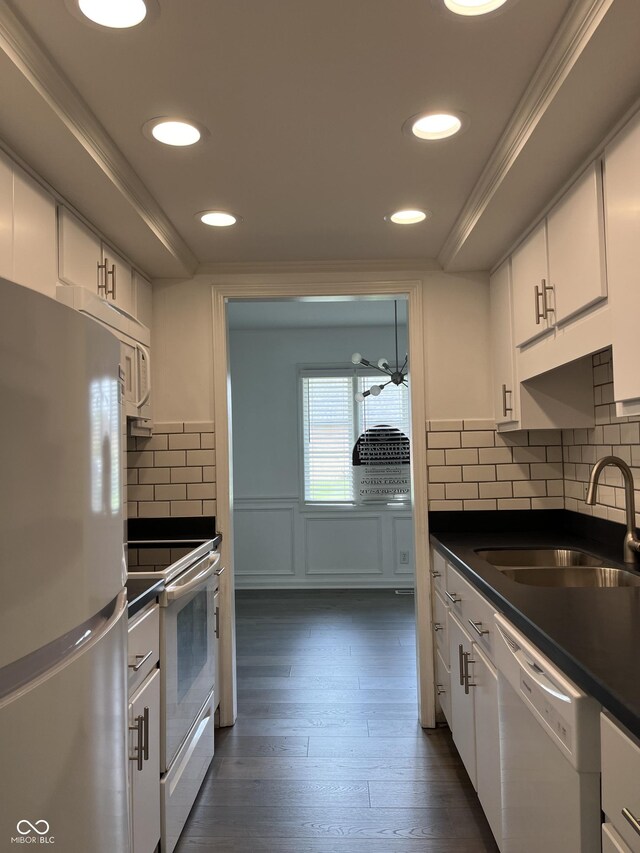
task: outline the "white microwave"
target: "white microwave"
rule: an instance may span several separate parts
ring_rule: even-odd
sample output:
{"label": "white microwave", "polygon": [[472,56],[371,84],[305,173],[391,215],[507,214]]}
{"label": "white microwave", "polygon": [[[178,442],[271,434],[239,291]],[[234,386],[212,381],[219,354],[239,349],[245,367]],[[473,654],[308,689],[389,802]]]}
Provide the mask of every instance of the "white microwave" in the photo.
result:
{"label": "white microwave", "polygon": [[129,433],[143,435],[150,434],[152,423],[151,394],[150,330],[130,315],[113,305],[108,303],[92,292],[82,287],[58,284],[56,288],[57,299],[72,308],[88,315],[97,322],[106,327],[119,339],[121,347],[121,367],[124,390],[124,411],[128,421]]}

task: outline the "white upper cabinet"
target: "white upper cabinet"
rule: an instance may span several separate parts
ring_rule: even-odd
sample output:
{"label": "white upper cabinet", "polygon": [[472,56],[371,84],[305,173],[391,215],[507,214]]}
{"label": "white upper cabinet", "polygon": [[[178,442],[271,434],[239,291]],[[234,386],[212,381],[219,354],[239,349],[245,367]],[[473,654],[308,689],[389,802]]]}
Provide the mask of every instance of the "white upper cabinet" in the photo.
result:
{"label": "white upper cabinet", "polygon": [[129,314],[134,315],[135,309],[132,274],[129,264],[100,239],[96,234],[65,208],[60,206],[58,210],[58,278],[66,284],[78,285],[98,293],[103,298]]}
{"label": "white upper cabinet", "polygon": [[493,393],[495,418],[498,425],[517,425],[518,417],[518,389],[515,376],[511,300],[511,263],[508,259],[499,268],[490,279],[490,295],[492,366]]}
{"label": "white upper cabinet", "polygon": [[546,222],[542,222],[515,251],[512,256],[512,281],[514,332],[514,342],[516,346],[522,346],[545,334],[553,325],[552,315],[549,310],[549,297],[550,291],[548,266]]}
{"label": "white upper cabinet", "polygon": [[551,291],[547,291],[547,303],[552,323],[561,324],[607,297],[607,282],[605,266],[604,233],[604,216],[601,162],[596,160],[569,190],[549,214],[547,220],[547,241]]}
{"label": "white upper cabinet", "polygon": [[640,338],[637,321],[640,304],[640,114],[638,114],[605,150],[605,199],[607,266],[612,317],[613,341],[614,391],[615,401],[631,401],[632,408],[619,409],[619,415],[640,413]]}
{"label": "white upper cabinet", "polygon": [[138,273],[134,271],[132,288],[135,296],[135,316],[141,323],[149,328],[152,326],[152,286],[150,282]]}
{"label": "white upper cabinet", "polygon": [[55,298],[56,274],[56,235],[55,202],[47,192],[29,176],[20,169],[14,167],[13,174],[13,271],[11,277],[15,282]]}
{"label": "white upper cabinet", "polygon": [[98,236],[61,205],[58,209],[58,274],[60,281],[67,284],[81,286],[93,292],[98,292],[98,285],[101,281],[99,265],[101,261],[101,242]]}
{"label": "white upper cabinet", "polygon": [[0,276],[11,281],[13,273],[13,170],[10,163],[0,154]]}

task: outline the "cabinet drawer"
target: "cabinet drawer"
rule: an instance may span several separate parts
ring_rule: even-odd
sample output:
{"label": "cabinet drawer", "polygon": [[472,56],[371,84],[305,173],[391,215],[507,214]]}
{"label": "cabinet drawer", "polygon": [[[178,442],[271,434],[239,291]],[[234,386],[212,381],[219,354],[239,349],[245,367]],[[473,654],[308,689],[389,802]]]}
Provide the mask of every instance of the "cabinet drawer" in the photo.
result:
{"label": "cabinet drawer", "polygon": [[630,849],[624,842],[614,828],[612,824],[604,823],[602,826],[602,853],[631,853]]}
{"label": "cabinet drawer", "polygon": [[451,710],[450,687],[450,671],[438,650],[436,653],[436,691],[438,701],[449,726],[451,727]]}
{"label": "cabinet drawer", "polygon": [[446,562],[443,556],[438,552],[432,549],[431,553],[432,557],[431,564],[431,572],[434,588],[438,590],[443,594],[445,589]]}
{"label": "cabinet drawer", "polygon": [[433,599],[433,624],[436,646],[439,652],[442,656],[446,665],[449,666],[448,631],[447,608],[445,603],[439,592],[435,591]]}
{"label": "cabinet drawer", "polygon": [[459,576],[457,584],[461,591],[463,623],[475,642],[479,644],[492,662],[494,662],[495,623],[494,618],[494,606],[488,601],[463,577]]}
{"label": "cabinet drawer", "polygon": [[475,641],[479,643],[492,662],[494,661],[495,626],[494,619],[494,607],[454,567],[447,563],[447,591],[446,602],[450,605],[452,610]]}
{"label": "cabinet drawer", "polygon": [[[159,659],[159,605],[144,611],[133,619],[129,625],[128,634],[128,684],[129,696],[143,682],[146,677],[157,664]],[[136,671],[133,667],[139,667]]]}
{"label": "cabinet drawer", "polygon": [[640,745],[603,714],[601,718],[602,778],[602,808],[610,823],[633,853],[640,853],[640,832],[632,826],[633,818],[640,824],[640,789],[637,782],[640,777]]}

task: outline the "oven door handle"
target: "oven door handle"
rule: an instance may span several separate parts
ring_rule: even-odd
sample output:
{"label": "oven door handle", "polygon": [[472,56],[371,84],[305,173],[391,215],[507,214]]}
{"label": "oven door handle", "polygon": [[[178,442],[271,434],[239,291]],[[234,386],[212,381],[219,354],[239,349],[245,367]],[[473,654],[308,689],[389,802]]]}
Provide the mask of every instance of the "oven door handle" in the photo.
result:
{"label": "oven door handle", "polygon": [[190,574],[201,566],[205,566],[189,580],[182,581],[178,580],[168,585],[165,589],[165,594],[167,602],[175,601],[188,594],[198,587],[214,573],[215,568],[220,560],[220,553],[218,552],[213,555],[208,556],[202,561],[194,566],[187,574]]}

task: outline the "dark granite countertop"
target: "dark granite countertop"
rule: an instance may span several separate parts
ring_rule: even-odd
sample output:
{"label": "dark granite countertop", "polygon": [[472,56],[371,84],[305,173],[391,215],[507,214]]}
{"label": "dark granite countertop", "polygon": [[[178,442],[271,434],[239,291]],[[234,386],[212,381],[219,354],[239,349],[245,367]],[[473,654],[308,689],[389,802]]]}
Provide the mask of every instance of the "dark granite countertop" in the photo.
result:
{"label": "dark granite countertop", "polygon": [[136,614],[147,604],[152,601],[163,591],[164,585],[164,578],[155,579],[133,579],[129,578],[126,583],[127,594],[128,598],[128,619]]}
{"label": "dark granite countertop", "polygon": [[609,565],[627,568],[621,561],[625,527],[568,511],[553,511],[458,513],[430,513],[431,542],[466,577],[526,636],[580,687],[595,698],[636,736],[640,737],[640,587],[602,588],[557,588],[528,586],[511,580],[475,553],[477,549],[515,547],[559,547],[576,548],[605,559]]}

